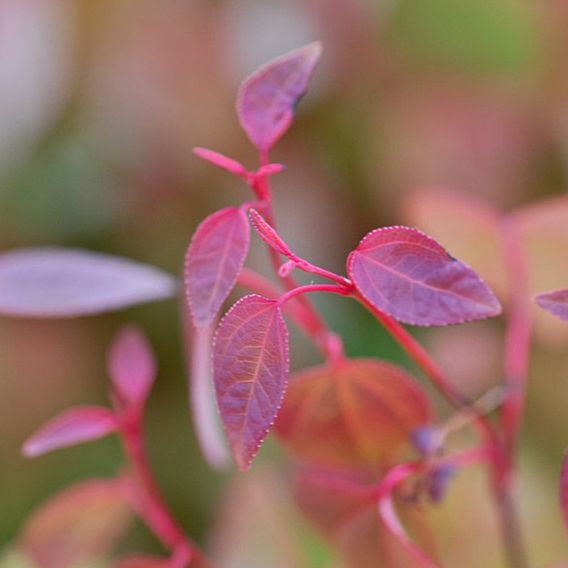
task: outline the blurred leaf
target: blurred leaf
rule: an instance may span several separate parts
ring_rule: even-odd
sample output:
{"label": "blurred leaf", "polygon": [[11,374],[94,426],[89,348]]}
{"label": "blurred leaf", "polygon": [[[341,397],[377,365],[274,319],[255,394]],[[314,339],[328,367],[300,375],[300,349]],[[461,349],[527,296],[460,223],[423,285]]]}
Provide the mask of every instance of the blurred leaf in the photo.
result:
{"label": "blurred leaf", "polygon": [[[524,207],[514,213],[519,229],[528,267],[529,281],[529,290],[532,295],[568,287],[568,263],[565,258],[568,247],[568,196],[564,195],[537,202]],[[565,345],[568,338],[568,325],[533,304],[534,331],[537,338],[553,346]]]}
{"label": "blurred leaf", "polygon": [[346,360],[337,369],[324,366],[308,369],[297,374],[292,378],[275,426],[277,434],[286,447],[301,458],[327,465],[355,466],[368,465],[376,467],[401,450],[408,442],[410,432],[428,421],[430,413],[428,400],[414,380],[401,369],[387,362],[369,359]]}
{"label": "blurred leaf", "polygon": [[41,318],[60,318],[84,316],[122,309],[130,306],[170,298],[175,292],[176,283],[173,277],[157,268],[120,257],[78,249],[41,247],[9,251],[0,255],[0,314],[16,317]]}
{"label": "blurred leaf", "polygon": [[95,479],[80,483],[64,490],[41,506],[27,521],[19,538],[19,546],[38,568],[76,568],[83,563],[91,562],[106,555],[112,549],[128,527],[132,514],[126,498],[122,479]]}
{"label": "blurred leaf", "polygon": [[487,71],[515,73],[527,71],[535,63],[539,38],[536,32],[532,11],[529,3],[518,0],[401,0],[396,4],[391,32],[395,43],[405,55],[414,61],[431,65],[475,71]]}

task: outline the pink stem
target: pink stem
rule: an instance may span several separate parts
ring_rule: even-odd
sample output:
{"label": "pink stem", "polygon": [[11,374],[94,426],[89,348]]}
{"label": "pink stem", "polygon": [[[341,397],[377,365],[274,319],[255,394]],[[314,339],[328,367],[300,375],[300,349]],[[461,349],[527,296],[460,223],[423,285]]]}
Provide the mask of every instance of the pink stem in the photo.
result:
{"label": "pink stem", "polygon": [[509,287],[508,317],[505,340],[504,370],[507,395],[503,404],[501,414],[501,425],[504,433],[509,462],[511,468],[513,460],[526,399],[526,391],[531,335],[530,296],[528,284],[528,271],[522,250],[518,228],[514,220],[510,218],[502,222],[501,235],[507,264]]}
{"label": "pink stem", "polygon": [[[375,491],[378,512],[386,527],[400,543],[411,557],[423,568],[438,568],[437,564],[433,561],[411,540],[399,519],[394,506],[392,495],[395,488],[410,477],[427,469],[428,463],[424,461],[416,461],[400,464],[390,469],[377,485]],[[474,465],[484,461],[491,455],[486,448],[473,448],[436,461],[437,464],[443,463],[454,464],[459,467]]]}
{"label": "pink stem", "polygon": [[150,529],[165,547],[174,552],[184,548],[188,551],[190,559],[196,562],[196,566],[203,568],[211,568],[211,565],[194,543],[188,538],[173,517],[161,495],[150,468],[143,445],[141,433],[141,427],[138,417],[126,414],[123,418],[120,428],[120,433],[126,457],[131,467],[134,481],[136,485],[136,493],[133,504],[138,513]]}
{"label": "pink stem", "polygon": [[347,296],[351,295],[351,291],[341,286],[330,284],[311,284],[309,285],[299,286],[283,294],[278,300],[279,304],[283,305],[287,302],[296,297],[307,293],[318,292],[322,292],[333,293]]}

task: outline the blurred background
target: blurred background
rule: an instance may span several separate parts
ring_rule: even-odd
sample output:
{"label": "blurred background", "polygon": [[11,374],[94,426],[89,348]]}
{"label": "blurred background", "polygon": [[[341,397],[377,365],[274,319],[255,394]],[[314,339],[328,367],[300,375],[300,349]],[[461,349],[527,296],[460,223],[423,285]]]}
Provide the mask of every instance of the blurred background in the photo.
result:
{"label": "blurred background", "polygon": [[[552,199],[559,238],[568,243],[568,208],[565,203],[568,161],[568,3],[564,0],[121,0],[0,0],[0,249],[47,244],[90,248],[147,262],[179,275],[185,249],[198,222],[213,210],[247,197],[245,185],[191,155],[192,146],[205,146],[232,156],[252,168],[257,158],[235,120],[234,101],[239,82],[259,64],[318,38],[325,50],[309,92],[300,105],[295,123],[271,157],[288,168],[273,179],[276,214],[281,233],[300,255],[342,273],[346,255],[369,229],[388,224],[418,222],[405,216],[409,199],[423,188],[442,187],[509,210],[542,198]],[[105,349],[122,323],[138,322],[155,345],[160,372],[145,420],[150,456],[164,494],[184,526],[200,542],[213,547],[222,568],[328,566],[335,552],[299,517],[280,477],[286,462],[277,446],[269,442],[249,476],[212,473],[197,450],[187,406],[178,307],[173,301],[133,308],[119,314],[65,321],[0,320],[0,549],[14,540],[25,518],[48,496],[76,480],[115,474],[123,464],[118,442],[112,438],[26,462],[19,456],[21,442],[47,419],[71,404],[106,403]],[[535,566],[551,566],[568,555],[555,496],[560,460],[568,439],[568,338],[555,330],[540,334],[534,341],[529,402],[522,438],[519,491],[524,525]],[[448,530],[443,539],[451,567],[499,566],[496,531],[481,475],[460,476],[440,514]],[[499,381],[503,321],[419,333],[462,390],[477,396]],[[403,355],[355,303],[317,298],[327,321],[344,337],[348,354],[384,356],[406,365]],[[140,524],[135,524],[118,550],[160,553],[160,547]],[[553,283],[561,265],[567,280],[550,287],[568,286],[568,248],[562,246],[548,263],[547,282]],[[316,363],[319,357],[300,341],[293,342],[293,369]],[[251,265],[266,268],[256,242],[251,255]]]}

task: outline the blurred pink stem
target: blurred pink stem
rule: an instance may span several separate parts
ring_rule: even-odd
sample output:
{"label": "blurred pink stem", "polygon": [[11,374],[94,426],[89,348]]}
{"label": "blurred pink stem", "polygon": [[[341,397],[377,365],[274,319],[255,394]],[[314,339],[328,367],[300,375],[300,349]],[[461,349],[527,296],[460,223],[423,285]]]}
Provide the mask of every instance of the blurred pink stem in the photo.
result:
{"label": "blurred pink stem", "polygon": [[509,467],[513,468],[514,456],[526,398],[526,388],[531,336],[531,324],[528,281],[528,271],[521,247],[519,231],[514,219],[505,219],[502,224],[501,236],[507,264],[509,297],[508,308],[508,316],[505,341],[504,369],[507,394],[501,412],[501,420],[508,455]]}
{"label": "blurred pink stem", "polygon": [[190,564],[200,568],[212,568],[212,566],[193,542],[187,537],[170,512],[160,493],[156,482],[152,474],[145,452],[142,439],[139,416],[125,415],[121,424],[120,433],[126,457],[130,465],[136,492],[133,499],[133,506],[150,529],[165,547],[174,553],[181,554],[180,550],[186,550],[190,559]]}

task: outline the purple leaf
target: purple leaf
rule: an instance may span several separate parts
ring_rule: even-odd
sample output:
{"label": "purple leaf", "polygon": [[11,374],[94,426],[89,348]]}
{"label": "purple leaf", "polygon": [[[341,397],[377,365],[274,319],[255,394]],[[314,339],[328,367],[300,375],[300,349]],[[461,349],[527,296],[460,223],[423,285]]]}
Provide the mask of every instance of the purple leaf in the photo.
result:
{"label": "purple leaf", "polygon": [[84,442],[102,438],[116,430],[116,421],[112,412],[104,407],[86,406],[69,409],[51,420],[25,442],[22,449],[23,454],[27,457],[35,457],[54,450],[79,444]]}
{"label": "purple leaf", "polygon": [[475,272],[458,260],[453,258],[435,241],[418,230],[407,227],[397,226],[378,229],[365,236],[354,251],[349,256],[347,269],[349,275],[360,294],[376,308],[402,322],[414,325],[447,325],[482,319],[499,314],[501,310],[498,300]]}
{"label": "purple leaf", "polygon": [[275,229],[254,209],[250,209],[249,214],[253,226],[260,238],[269,246],[279,253],[291,259],[298,259],[290,250],[286,244],[277,233]]}
{"label": "purple leaf", "polygon": [[120,309],[135,304],[143,303],[170,297],[175,293],[175,281],[171,276],[156,268],[114,256],[75,249],[53,248],[37,248],[12,251],[0,255],[0,314],[12,316],[42,318],[75,317]]}
{"label": "purple leaf", "polygon": [[568,450],[564,455],[560,474],[559,485],[559,498],[562,516],[563,518],[566,530],[568,531]]}
{"label": "purple leaf", "polygon": [[142,333],[136,327],[126,327],[118,334],[111,347],[108,362],[108,372],[111,378],[115,391],[123,402],[132,407],[141,408],[144,404],[154,381],[156,368],[152,350]]}
{"label": "purple leaf", "polygon": [[262,66],[244,81],[239,91],[237,102],[237,112],[241,126],[255,147],[262,152],[268,151],[290,126],[297,103],[307,90],[308,83],[321,53],[321,43],[315,42],[277,58]]}
{"label": "purple leaf", "polygon": [[197,156],[209,162],[218,167],[238,176],[246,178],[248,173],[244,167],[240,163],[217,152],[201,147],[195,147],[192,152]]}
{"label": "purple leaf", "polygon": [[277,301],[250,294],[237,302],[222,320],[216,334],[213,352],[214,370],[214,380],[218,405],[228,442],[238,467],[242,470],[247,469],[273,424],[282,401],[288,378],[288,333]]}
{"label": "purple leaf", "polygon": [[196,230],[186,254],[185,265],[185,284],[187,297],[194,325],[201,327],[209,325],[213,320],[232,289],[244,263],[248,250],[250,238],[250,228],[245,213],[240,209],[230,207],[220,210],[206,218]]}
{"label": "purple leaf", "polygon": [[564,321],[568,322],[568,289],[561,289],[559,290],[543,293],[535,296],[534,300],[536,304],[546,311]]}

